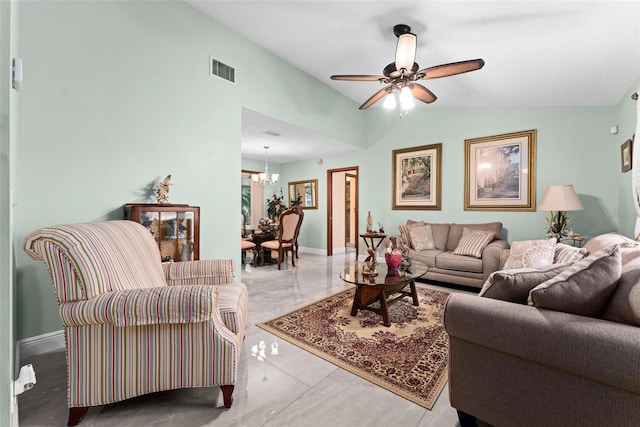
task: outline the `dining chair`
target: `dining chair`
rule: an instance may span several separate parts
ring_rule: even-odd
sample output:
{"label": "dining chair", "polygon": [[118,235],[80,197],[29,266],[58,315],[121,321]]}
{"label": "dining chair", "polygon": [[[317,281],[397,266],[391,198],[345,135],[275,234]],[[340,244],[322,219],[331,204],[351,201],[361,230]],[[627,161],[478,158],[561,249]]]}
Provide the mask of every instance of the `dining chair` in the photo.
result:
{"label": "dining chair", "polygon": [[255,262],[255,256],[256,244],[248,237],[242,237],[241,240],[242,262],[242,264],[246,264],[246,252],[250,250],[252,251],[253,255],[254,264]]}
{"label": "dining chair", "polygon": [[264,250],[278,251],[278,270],[281,270],[281,264],[284,258],[284,253],[291,252],[291,257],[292,265],[295,266],[296,240],[304,215],[303,211],[295,206],[285,211],[280,214],[278,240],[272,240],[261,243],[260,250],[261,259],[264,259]]}

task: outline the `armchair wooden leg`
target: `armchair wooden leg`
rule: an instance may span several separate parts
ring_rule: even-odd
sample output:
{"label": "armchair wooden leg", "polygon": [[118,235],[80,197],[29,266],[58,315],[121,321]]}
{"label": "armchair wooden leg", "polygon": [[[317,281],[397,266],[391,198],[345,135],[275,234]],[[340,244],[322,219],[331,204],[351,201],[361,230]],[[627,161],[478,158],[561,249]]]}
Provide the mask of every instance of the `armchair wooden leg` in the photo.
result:
{"label": "armchair wooden leg", "polygon": [[233,400],[232,394],[234,389],[234,385],[222,385],[220,387],[223,393],[224,405],[226,408],[230,408],[232,406]]}
{"label": "armchair wooden leg", "polygon": [[89,408],[90,407],[71,407],[73,408],[69,408],[69,413],[68,426],[77,426],[86,414]]}

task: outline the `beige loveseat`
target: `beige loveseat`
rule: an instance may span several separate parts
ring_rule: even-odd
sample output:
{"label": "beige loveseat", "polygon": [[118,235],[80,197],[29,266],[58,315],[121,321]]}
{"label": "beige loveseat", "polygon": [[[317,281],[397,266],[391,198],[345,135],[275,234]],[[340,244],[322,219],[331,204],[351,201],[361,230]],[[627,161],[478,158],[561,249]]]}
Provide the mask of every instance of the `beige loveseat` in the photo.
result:
{"label": "beige loveseat", "polygon": [[[591,256],[565,267],[573,269],[570,275],[559,273],[552,279],[557,283],[570,283],[579,299],[588,293],[589,301],[576,301],[564,295],[559,303],[570,305],[564,312],[532,306],[535,302],[529,292],[528,305],[460,293],[451,294],[445,309],[444,324],[450,338],[449,388],[451,405],[459,411],[462,426],[475,424],[476,418],[495,426],[640,426],[640,247],[629,239],[610,233],[593,238],[585,247]],[[611,257],[618,251],[618,279],[592,271],[586,276],[577,276],[577,263],[588,264],[587,260],[608,249],[615,245]],[[601,313],[594,316],[572,314],[566,311],[580,311],[585,304]],[[609,281],[613,284],[606,289],[598,286]],[[537,289],[549,287],[544,281]]]}
{"label": "beige loveseat", "polygon": [[[503,262],[503,250],[509,247],[508,241],[501,239],[502,227],[502,222],[484,223],[480,224],[430,223],[408,220],[405,225],[399,226],[400,235],[397,242],[400,248],[407,252],[412,261],[418,261],[429,266],[428,272],[421,278],[437,281],[480,288],[492,272],[499,270]],[[454,255],[454,251],[458,246],[465,229],[489,231],[493,233],[493,240],[483,250],[480,258],[462,255]],[[416,250],[409,235],[411,227],[430,225],[435,249]]]}

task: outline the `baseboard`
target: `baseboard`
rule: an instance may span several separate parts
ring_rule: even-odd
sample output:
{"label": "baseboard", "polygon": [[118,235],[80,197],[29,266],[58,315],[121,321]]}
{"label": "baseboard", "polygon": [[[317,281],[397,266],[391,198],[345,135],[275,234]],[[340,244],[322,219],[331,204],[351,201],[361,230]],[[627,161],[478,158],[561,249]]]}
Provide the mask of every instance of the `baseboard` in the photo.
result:
{"label": "baseboard", "polygon": [[313,248],[309,248],[300,246],[298,251],[300,252],[298,253],[306,253],[316,255],[321,255],[325,256],[327,255],[327,251],[325,250]]}
{"label": "baseboard", "polygon": [[23,360],[32,356],[52,351],[60,350],[65,348],[65,344],[64,331],[62,330],[57,331],[28,338],[18,341],[17,350],[17,355],[19,355],[19,360]]}

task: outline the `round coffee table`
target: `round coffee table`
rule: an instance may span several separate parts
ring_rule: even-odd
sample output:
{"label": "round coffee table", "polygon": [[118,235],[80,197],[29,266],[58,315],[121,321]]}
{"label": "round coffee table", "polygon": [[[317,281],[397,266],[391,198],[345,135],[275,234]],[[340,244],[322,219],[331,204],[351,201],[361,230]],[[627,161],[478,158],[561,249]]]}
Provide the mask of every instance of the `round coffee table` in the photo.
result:
{"label": "round coffee table", "polygon": [[[371,311],[382,316],[384,326],[390,326],[387,306],[407,296],[411,297],[414,307],[419,305],[415,284],[415,280],[425,274],[429,268],[425,265],[420,263],[415,263],[407,270],[389,271],[385,263],[380,263],[375,270],[376,275],[366,274],[363,269],[363,262],[353,261],[346,265],[344,270],[340,274],[340,279],[357,286],[350,316],[356,316],[359,309]],[[377,300],[380,307],[371,307]],[[405,290],[408,284],[410,290]]]}

